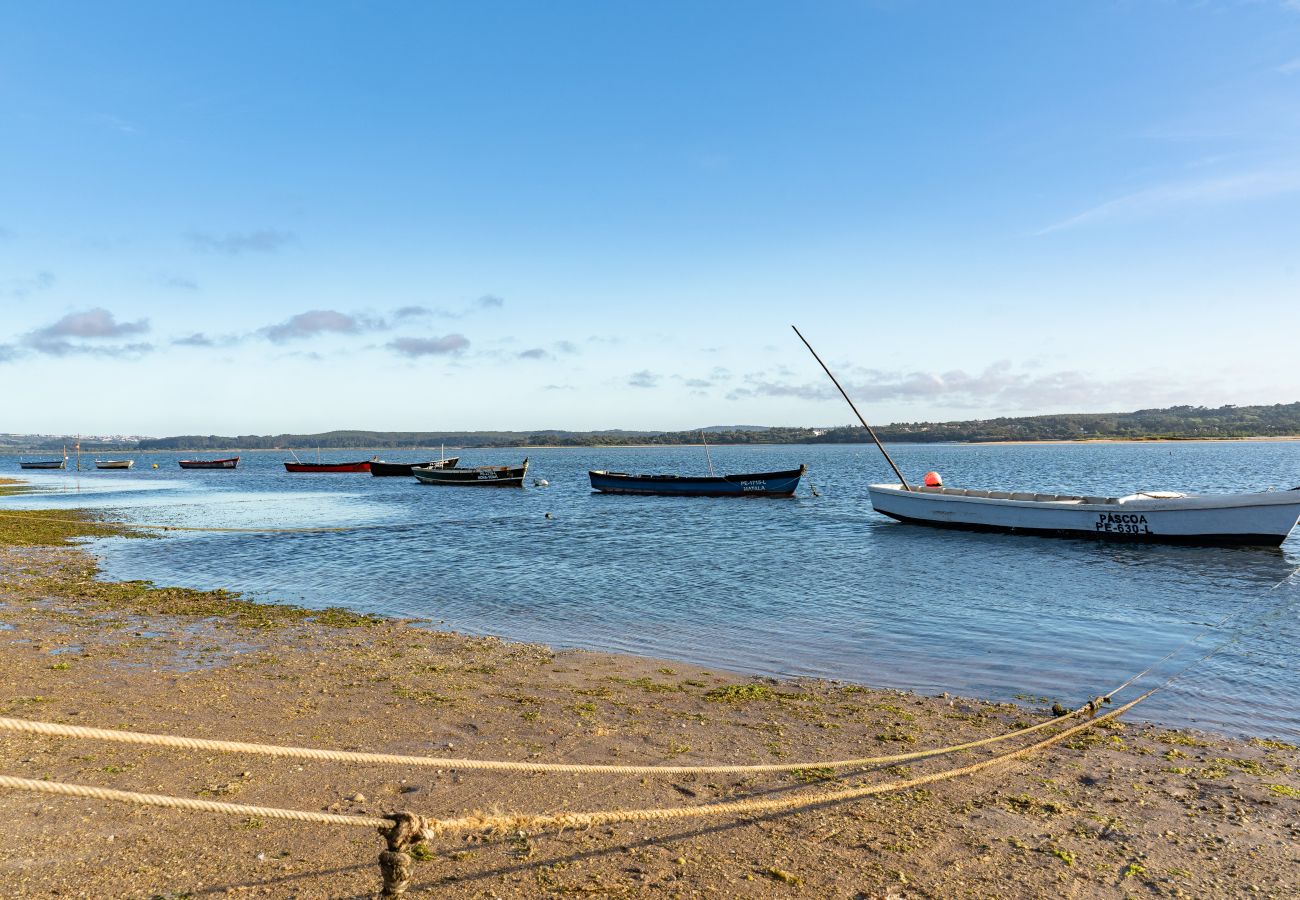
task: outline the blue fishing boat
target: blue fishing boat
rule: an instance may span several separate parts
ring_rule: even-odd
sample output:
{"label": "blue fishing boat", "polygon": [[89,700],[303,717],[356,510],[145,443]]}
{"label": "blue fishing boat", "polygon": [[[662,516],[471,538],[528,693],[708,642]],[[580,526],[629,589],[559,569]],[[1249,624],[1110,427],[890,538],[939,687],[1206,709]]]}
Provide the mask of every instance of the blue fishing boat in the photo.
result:
{"label": "blue fishing boat", "polygon": [[596,492],[670,496],[735,497],[792,497],[807,466],[802,464],[797,470],[762,473],[698,476],[685,476],[669,474],[631,474],[598,470],[589,471],[591,486]]}

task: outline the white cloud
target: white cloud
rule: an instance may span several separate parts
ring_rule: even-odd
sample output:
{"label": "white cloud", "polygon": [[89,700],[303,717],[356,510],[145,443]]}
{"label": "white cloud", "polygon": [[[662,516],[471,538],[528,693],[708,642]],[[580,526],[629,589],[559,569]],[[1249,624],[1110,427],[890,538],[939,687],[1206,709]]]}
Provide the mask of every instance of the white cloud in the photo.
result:
{"label": "white cloud", "polygon": [[248,232],[229,232],[223,235],[219,235],[207,232],[191,232],[187,236],[196,249],[224,254],[233,256],[251,252],[258,253],[274,253],[296,240],[297,236],[291,232],[272,229],[260,229]]}
{"label": "white cloud", "polygon": [[[845,389],[855,401],[926,401],[931,405],[951,408],[1035,410],[1049,408],[1112,406],[1116,404],[1147,404],[1155,397],[1194,394],[1207,386],[1150,375],[1137,375],[1105,381],[1074,370],[1041,372],[1000,360],[976,374],[957,369],[944,372],[911,371],[907,372],[852,368],[843,380]],[[793,382],[761,372],[745,376],[742,385],[727,393],[728,399],[738,400],[759,397],[792,397],[807,400],[838,400],[839,394],[827,380]]]}
{"label": "white cloud", "polygon": [[6,295],[17,298],[24,298],[34,293],[50,289],[54,286],[56,279],[52,272],[43,271],[30,278],[17,278],[0,281],[0,295]]}
{"label": "white cloud", "polygon": [[1168,184],[1137,191],[1097,205],[1039,230],[1036,234],[1041,235],[1118,218],[1140,217],[1195,206],[1240,202],[1300,192],[1300,171],[1255,171],[1254,172]]}
{"label": "white cloud", "polygon": [[458,354],[469,347],[470,342],[463,334],[450,334],[442,337],[424,338],[405,337],[394,339],[385,346],[399,354],[411,358],[416,358],[433,355],[447,355]]}

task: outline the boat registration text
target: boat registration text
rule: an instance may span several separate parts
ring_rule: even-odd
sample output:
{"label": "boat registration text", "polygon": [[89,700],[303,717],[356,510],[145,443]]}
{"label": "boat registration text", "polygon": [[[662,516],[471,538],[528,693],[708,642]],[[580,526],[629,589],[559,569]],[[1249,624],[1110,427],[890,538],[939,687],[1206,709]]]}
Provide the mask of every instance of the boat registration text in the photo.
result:
{"label": "boat registration text", "polygon": [[1145,515],[1122,513],[1099,513],[1095,526],[1096,531],[1102,533],[1137,534],[1153,534],[1148,526]]}

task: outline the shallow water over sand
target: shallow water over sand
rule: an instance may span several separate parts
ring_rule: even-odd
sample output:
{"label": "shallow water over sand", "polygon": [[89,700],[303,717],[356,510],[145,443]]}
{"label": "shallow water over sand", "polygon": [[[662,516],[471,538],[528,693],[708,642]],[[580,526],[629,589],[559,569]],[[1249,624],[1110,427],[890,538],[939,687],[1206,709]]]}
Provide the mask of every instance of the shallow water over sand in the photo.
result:
{"label": "shallow water over sand", "polygon": [[[1233,643],[1141,709],[1160,722],[1295,739],[1300,730],[1300,596],[1300,538],[1293,536],[1280,552],[1128,545],[948,532],[895,523],[872,512],[864,488],[888,472],[874,447],[713,447],[713,463],[721,471],[761,471],[810,465],[797,499],[786,501],[649,498],[592,495],[586,469],[703,472],[707,465],[699,448],[530,450],[530,478],[546,478],[551,486],[521,490],[423,487],[408,479],[347,475],[288,475],[278,453],[246,453],[236,472],[180,471],[174,454],[141,455],[133,472],[22,473],[55,493],[0,501],[5,505],[106,505],[132,521],[218,527],[384,525],[344,534],[255,535],[170,533],[159,541],[98,541],[106,578],[242,590],[265,599],[429,618],[450,628],[554,644],[648,654],[753,672],[816,675],[895,687],[1005,699],[1021,695],[1075,703],[1110,688],[1226,615],[1236,619],[1159,668],[1169,674],[1231,635]],[[893,452],[906,473],[938,469],[952,485],[1096,494],[1163,488],[1205,492],[1288,488],[1300,483],[1300,442],[899,447]],[[463,451],[462,464],[517,462],[526,451]],[[384,452],[386,460],[425,460],[428,452]],[[366,459],[370,452],[336,451],[326,459]]]}

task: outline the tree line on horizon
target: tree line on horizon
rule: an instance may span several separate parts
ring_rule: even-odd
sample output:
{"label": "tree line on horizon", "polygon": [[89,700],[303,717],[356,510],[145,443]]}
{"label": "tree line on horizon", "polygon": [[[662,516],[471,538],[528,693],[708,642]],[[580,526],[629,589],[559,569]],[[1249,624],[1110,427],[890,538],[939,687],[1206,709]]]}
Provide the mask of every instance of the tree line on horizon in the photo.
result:
{"label": "tree line on horizon", "polygon": [[[883,441],[905,443],[1078,440],[1099,439],[1177,439],[1300,436],[1300,402],[1288,404],[1219,407],[1179,406],[1122,413],[1062,414],[932,423],[924,422],[890,424],[875,429]],[[398,448],[449,446],[453,447],[594,446],[664,445],[700,443],[699,430],[668,432],[610,430],[598,431],[557,430],[384,432],[361,430],[340,430],[317,434],[242,435],[188,435],[139,440],[137,450],[291,449]],[[707,437],[711,444],[818,444],[861,443],[869,439],[859,424],[828,428],[782,427],[709,430]]]}
{"label": "tree line on horizon", "polygon": [[[945,422],[896,423],[875,428],[882,440],[899,443],[1026,441],[1109,439],[1189,439],[1300,436],[1300,402],[1288,404],[1219,407],[1179,406],[1122,413],[1061,414]],[[391,449],[422,447],[618,446],[700,443],[700,430],[667,432],[622,430],[574,431],[556,429],[528,431],[469,431],[385,432],[362,430],[342,430],[316,434],[238,435],[185,435],[117,442],[82,440],[82,451],[124,450],[327,449],[360,448]],[[710,444],[823,444],[860,443],[870,440],[860,425],[850,424],[831,428],[738,426],[705,428]],[[73,438],[64,436],[0,434],[0,449],[57,451],[65,445],[71,449]]]}

